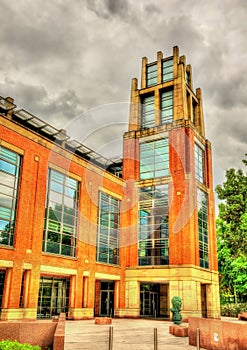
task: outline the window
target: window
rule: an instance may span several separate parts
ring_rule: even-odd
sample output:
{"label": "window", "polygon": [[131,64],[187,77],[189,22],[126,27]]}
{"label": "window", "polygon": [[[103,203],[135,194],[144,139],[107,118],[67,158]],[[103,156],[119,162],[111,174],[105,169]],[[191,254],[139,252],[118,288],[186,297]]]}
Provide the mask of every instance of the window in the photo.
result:
{"label": "window", "polygon": [[147,67],[147,76],[146,74],[147,82],[147,87],[153,86],[157,84],[157,64],[153,64],[148,66]]}
{"label": "window", "polygon": [[198,223],[199,245],[199,251],[200,263],[200,267],[209,268],[208,246],[208,211],[207,194],[198,188],[197,200],[198,210]]}
{"label": "window", "polygon": [[169,155],[168,138],[164,138],[166,139],[162,139],[154,141],[143,143],[140,144],[140,179],[142,180],[160,177],[169,176]]}
{"label": "window", "polygon": [[162,64],[162,79],[163,77],[162,81],[165,82],[173,79],[173,59],[168,59],[170,60],[163,61]]}
{"label": "window", "polygon": [[161,93],[161,124],[171,123],[173,120],[173,91],[168,91]]}
{"label": "window", "polygon": [[142,128],[147,128],[154,127],[155,125],[155,117],[154,100],[154,96],[152,95],[153,96],[148,96],[143,99],[142,104]]}
{"label": "window", "polygon": [[3,147],[0,147],[0,244],[9,246],[13,246],[14,240],[14,232],[16,216],[17,201],[18,195],[18,185],[19,181],[20,169],[21,157],[17,154]]}
{"label": "window", "polygon": [[139,192],[139,229],[138,252],[138,260],[140,266],[147,265],[169,265],[169,250],[168,245],[169,241],[168,239],[169,235],[168,212],[168,185],[157,186],[141,188]]}
{"label": "window", "polygon": [[195,143],[194,149],[195,159],[195,175],[196,179],[200,181],[202,184],[204,181],[204,150]]}
{"label": "window", "polygon": [[25,307],[24,302],[24,297],[25,281],[25,276],[26,272],[24,271],[22,275],[21,289],[20,294],[19,307],[21,308]]}
{"label": "window", "polygon": [[45,252],[74,257],[76,249],[77,224],[78,216],[78,203],[79,183],[74,179],[54,170],[50,169],[48,175],[48,181],[47,200],[44,226],[43,251]]}
{"label": "window", "polygon": [[189,85],[190,85],[190,76],[188,72],[186,70],[186,84]]}
{"label": "window", "polygon": [[192,109],[191,120],[194,124],[196,120],[196,104],[192,102]]}
{"label": "window", "polygon": [[119,236],[120,224],[119,220],[120,216],[120,201],[102,192],[99,192],[98,222],[97,243],[97,256],[96,258],[98,262],[102,262],[112,264],[119,264]]}
{"label": "window", "polygon": [[41,277],[40,281],[40,285],[38,303],[37,318],[50,318],[53,316],[59,315],[61,313],[68,313],[69,303],[70,279],[68,278],[43,277],[42,277]]}

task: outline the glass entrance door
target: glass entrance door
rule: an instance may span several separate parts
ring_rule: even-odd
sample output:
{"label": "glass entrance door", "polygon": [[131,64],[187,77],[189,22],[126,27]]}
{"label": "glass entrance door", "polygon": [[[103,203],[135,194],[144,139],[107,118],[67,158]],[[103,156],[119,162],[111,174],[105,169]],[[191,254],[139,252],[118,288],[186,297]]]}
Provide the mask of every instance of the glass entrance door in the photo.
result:
{"label": "glass entrance door", "polygon": [[160,312],[160,288],[159,284],[147,284],[141,283],[140,290],[140,315],[146,317],[155,317],[159,316]]}
{"label": "glass entrance door", "polygon": [[114,315],[114,282],[101,282],[100,299],[100,316],[104,316],[111,317]]}
{"label": "glass entrance door", "polygon": [[40,318],[50,318],[53,316],[59,315],[62,312],[68,313],[69,300],[70,280],[69,278],[57,278],[41,277],[40,282],[37,317]]}

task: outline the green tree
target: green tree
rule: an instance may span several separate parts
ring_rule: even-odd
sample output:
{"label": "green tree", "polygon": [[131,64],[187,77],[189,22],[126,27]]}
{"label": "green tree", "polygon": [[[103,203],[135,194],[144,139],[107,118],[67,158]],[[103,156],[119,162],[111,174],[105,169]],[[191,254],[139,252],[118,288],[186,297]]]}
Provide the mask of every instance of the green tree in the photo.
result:
{"label": "green tree", "polygon": [[[216,186],[216,190],[218,197],[222,201],[219,205],[219,214],[216,222],[217,228],[218,260],[219,262],[220,284],[220,288],[221,294],[236,294],[240,297],[247,296],[247,178],[246,173],[242,170],[230,169],[226,171],[225,182],[221,185]],[[247,165],[247,161],[243,160],[243,164]]]}

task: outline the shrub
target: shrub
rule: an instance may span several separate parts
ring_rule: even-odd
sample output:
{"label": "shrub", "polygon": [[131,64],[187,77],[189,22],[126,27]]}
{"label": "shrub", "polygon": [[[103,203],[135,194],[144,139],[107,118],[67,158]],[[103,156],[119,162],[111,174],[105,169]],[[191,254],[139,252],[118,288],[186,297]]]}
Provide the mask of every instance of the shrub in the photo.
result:
{"label": "shrub", "polygon": [[247,304],[245,303],[238,303],[236,304],[233,303],[229,304],[221,305],[221,316],[233,317],[237,317],[239,313],[246,311],[247,311]]}
{"label": "shrub", "polygon": [[0,341],[0,350],[41,350],[40,346],[33,346],[29,344],[23,344],[16,341],[7,340],[4,340]]}

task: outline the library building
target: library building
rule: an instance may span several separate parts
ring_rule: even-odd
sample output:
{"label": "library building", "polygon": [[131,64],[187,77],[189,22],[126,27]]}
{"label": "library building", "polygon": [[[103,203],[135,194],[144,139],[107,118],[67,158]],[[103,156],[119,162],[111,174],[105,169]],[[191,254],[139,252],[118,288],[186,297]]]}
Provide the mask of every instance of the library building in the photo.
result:
{"label": "library building", "polygon": [[211,146],[205,135],[201,88],[193,89],[192,68],[186,61],[186,57],[180,56],[177,45],[172,50],[172,55],[165,57],[162,52],[157,52],[157,60],[149,63],[147,57],[143,57],[140,83],[133,77],[131,85],[128,131],[124,131],[122,159],[107,159],[61,130],[16,105],[14,97],[0,97],[0,320],[31,320],[54,317],[65,311],[68,320],[90,319],[95,317],[150,318],[171,319],[171,301],[174,296],[182,297],[182,318],[191,316],[219,318],[220,312]]}

